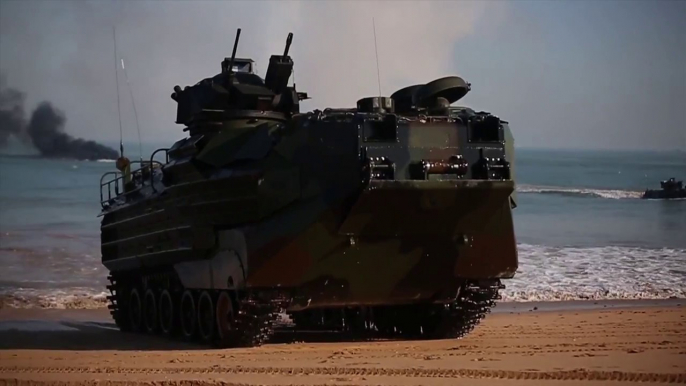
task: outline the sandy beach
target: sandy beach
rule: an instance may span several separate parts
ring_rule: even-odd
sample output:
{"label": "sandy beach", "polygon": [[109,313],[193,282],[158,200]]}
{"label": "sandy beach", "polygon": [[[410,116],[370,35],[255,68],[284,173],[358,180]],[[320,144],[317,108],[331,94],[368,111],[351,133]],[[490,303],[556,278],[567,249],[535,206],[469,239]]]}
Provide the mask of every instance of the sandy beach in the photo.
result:
{"label": "sandy beach", "polygon": [[648,302],[559,303],[499,305],[472,334],[460,340],[345,342],[335,335],[280,332],[274,342],[258,348],[212,350],[185,343],[165,341],[157,337],[124,334],[114,330],[105,310],[0,309],[0,384],[143,385],[428,385],[593,385],[686,383],[686,301],[672,300]]}

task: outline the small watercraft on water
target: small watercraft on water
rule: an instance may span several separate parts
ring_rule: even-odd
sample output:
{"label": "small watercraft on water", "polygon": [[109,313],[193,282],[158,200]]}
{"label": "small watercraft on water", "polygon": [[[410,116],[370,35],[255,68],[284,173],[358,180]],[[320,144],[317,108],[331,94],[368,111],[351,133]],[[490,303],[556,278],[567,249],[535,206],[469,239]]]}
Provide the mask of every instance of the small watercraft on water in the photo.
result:
{"label": "small watercraft on water", "polygon": [[661,181],[661,190],[653,189],[647,189],[644,193],[642,197],[644,199],[667,199],[686,198],[686,189],[684,189],[682,181],[676,181],[675,178],[670,178],[669,180]]}

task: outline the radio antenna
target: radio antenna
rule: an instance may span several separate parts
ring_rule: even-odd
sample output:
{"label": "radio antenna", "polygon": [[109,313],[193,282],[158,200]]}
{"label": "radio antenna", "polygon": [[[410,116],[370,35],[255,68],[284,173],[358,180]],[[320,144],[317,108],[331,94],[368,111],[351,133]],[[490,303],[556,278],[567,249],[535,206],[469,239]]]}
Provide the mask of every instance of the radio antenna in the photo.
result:
{"label": "radio antenna", "polygon": [[113,25],[114,54],[115,73],[115,77],[117,96],[117,102],[119,122],[120,136],[120,151],[121,157],[124,157],[123,136],[123,132],[121,118],[120,98],[119,91],[117,60],[116,35],[116,29]]}
{"label": "radio antenna", "polygon": [[138,135],[140,160],[143,161],[142,153],[141,136],[138,118],[137,115],[137,111],[134,98],[132,91],[127,73],[125,69],[124,61],[125,60],[121,59],[122,70],[123,70],[131,99],[133,107],[134,114]]}
{"label": "radio antenna", "polygon": [[374,18],[372,18],[373,24],[374,41],[375,45],[376,60],[377,70],[377,76],[379,92],[379,96],[381,97],[382,95],[381,91],[380,74],[379,65],[378,52],[376,35]]}

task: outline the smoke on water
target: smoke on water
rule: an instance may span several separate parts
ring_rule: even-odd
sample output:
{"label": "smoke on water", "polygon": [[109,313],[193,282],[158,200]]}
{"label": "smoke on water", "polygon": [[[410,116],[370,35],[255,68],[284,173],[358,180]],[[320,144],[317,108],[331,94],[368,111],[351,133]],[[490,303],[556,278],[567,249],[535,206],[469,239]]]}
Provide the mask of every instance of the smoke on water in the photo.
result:
{"label": "smoke on water", "polygon": [[119,156],[117,151],[111,148],[92,141],[72,137],[63,131],[66,120],[64,113],[54,107],[47,101],[42,102],[32,113],[30,119],[27,124],[23,107],[25,96],[21,91],[11,88],[4,87],[4,83],[0,78],[0,148],[7,147],[10,137],[14,137],[25,143],[31,143],[40,153],[43,157],[58,158],[66,158],[83,160],[115,159]]}

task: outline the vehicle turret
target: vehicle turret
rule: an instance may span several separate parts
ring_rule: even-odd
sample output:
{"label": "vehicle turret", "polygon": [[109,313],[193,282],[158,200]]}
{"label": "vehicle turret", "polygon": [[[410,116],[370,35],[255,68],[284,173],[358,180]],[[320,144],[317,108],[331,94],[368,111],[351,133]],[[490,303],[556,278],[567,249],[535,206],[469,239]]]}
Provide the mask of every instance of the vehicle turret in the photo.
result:
{"label": "vehicle turret", "polygon": [[397,113],[405,115],[413,115],[430,113],[435,110],[442,111],[446,111],[449,106],[464,97],[471,89],[471,84],[460,77],[456,76],[450,76],[437,79],[429,83],[410,86],[401,89],[392,94],[391,97],[395,104]]}
{"label": "vehicle turret", "polygon": [[267,113],[267,117],[278,119],[286,119],[299,111],[299,101],[308,98],[306,93],[297,92],[294,85],[289,88],[288,83],[294,62],[288,54],[289,49],[292,42],[293,34],[289,33],[283,55],[272,55],[265,79],[254,73],[254,60],[247,58],[235,58],[241,31],[238,28],[231,58],[225,58],[221,64],[221,72],[213,77],[203,79],[194,85],[183,88],[175,86],[171,98],[177,102],[177,114],[176,123],[187,125],[192,131],[198,122],[237,119],[241,119],[256,113]]}

